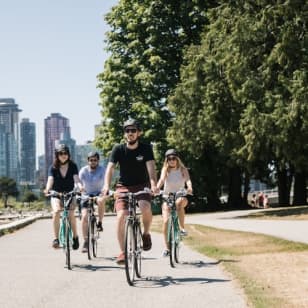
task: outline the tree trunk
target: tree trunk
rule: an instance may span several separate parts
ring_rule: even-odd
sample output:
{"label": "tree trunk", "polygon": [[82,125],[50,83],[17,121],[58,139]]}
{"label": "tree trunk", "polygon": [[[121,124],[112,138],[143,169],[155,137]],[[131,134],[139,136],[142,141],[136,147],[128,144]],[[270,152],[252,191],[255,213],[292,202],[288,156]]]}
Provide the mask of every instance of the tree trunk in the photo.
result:
{"label": "tree trunk", "polygon": [[306,205],[307,203],[306,181],[306,177],[305,172],[296,172],[294,175],[294,185],[293,196],[293,200],[292,204],[295,205]]}
{"label": "tree trunk", "polygon": [[278,178],[278,204],[281,206],[289,206],[290,204],[290,194],[289,183],[288,178],[287,169],[283,168],[278,168],[277,174]]}
{"label": "tree trunk", "polygon": [[229,185],[229,192],[228,203],[229,207],[234,208],[238,208],[242,205],[241,186],[241,171],[239,167],[232,167],[234,168],[230,168]]}
{"label": "tree trunk", "polygon": [[248,195],[250,187],[249,186],[250,181],[250,177],[248,173],[249,172],[245,172],[244,185],[243,202],[242,200],[243,204],[244,207],[249,207],[248,200]]}

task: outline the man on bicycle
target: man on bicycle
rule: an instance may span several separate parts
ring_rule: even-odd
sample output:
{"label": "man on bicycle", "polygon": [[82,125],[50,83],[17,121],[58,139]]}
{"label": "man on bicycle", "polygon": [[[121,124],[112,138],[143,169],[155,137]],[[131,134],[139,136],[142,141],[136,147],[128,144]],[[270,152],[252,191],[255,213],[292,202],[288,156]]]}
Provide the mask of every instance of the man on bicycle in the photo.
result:
{"label": "man on bicycle", "polygon": [[[97,206],[98,204],[98,216],[97,231],[103,231],[102,221],[104,216],[105,208],[105,202],[106,198],[100,195],[104,184],[105,168],[99,164],[100,156],[98,152],[90,152],[87,157],[88,161],[88,165],[81,168],[79,176],[82,186],[81,190],[83,194],[94,196],[97,196],[96,201]],[[88,244],[87,231],[88,227],[87,210],[88,202],[81,202],[82,210],[82,230],[84,241],[82,252],[87,252]]]}
{"label": "man on bicycle", "polygon": [[[48,173],[48,178],[46,186],[43,192],[47,195],[50,190],[54,190],[58,192],[58,193],[69,192],[73,190],[75,185],[80,187],[80,181],[78,175],[78,170],[77,166],[70,158],[70,152],[68,147],[64,144],[59,144],[55,149],[55,159],[53,163],[50,167]],[[52,245],[55,248],[59,248],[59,240],[58,236],[60,227],[60,214],[63,209],[63,205],[60,199],[56,197],[51,197],[51,204],[53,212],[52,220],[53,218],[54,239]],[[76,220],[74,214],[75,202],[75,198],[71,205],[69,213],[69,217],[73,233],[73,244],[72,246],[74,250],[79,249],[79,241],[77,233]]]}
{"label": "man on bicycle", "polygon": [[[119,164],[120,170],[120,177],[116,186],[116,192],[136,192],[142,190],[146,187],[150,187],[153,192],[157,192],[156,184],[157,180],[156,175],[154,157],[153,151],[151,145],[140,142],[141,130],[138,122],[133,119],[125,120],[123,127],[124,131],[125,143],[114,146],[107,166],[104,187],[104,194],[108,194],[112,177],[116,164]],[[143,250],[150,250],[152,245],[150,233],[149,233],[152,220],[151,197],[149,194],[143,194],[137,197],[139,206],[142,214],[142,220],[144,228],[144,232],[142,237],[143,241]],[[124,249],[125,217],[128,213],[127,208],[127,201],[120,197],[115,200],[115,207],[117,214],[117,236],[121,252],[117,258],[117,264],[124,263],[125,259]]]}

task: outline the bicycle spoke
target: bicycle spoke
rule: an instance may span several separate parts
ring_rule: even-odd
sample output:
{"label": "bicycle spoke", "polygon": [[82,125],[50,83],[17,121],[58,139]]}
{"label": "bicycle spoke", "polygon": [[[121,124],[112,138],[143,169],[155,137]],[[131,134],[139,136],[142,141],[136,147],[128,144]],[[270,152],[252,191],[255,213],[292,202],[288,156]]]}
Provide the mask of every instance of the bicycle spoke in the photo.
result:
{"label": "bicycle spoke", "polygon": [[139,279],[141,276],[141,270],[142,252],[142,236],[141,229],[139,221],[135,226],[135,239],[136,243],[135,260],[135,269],[136,275]]}
{"label": "bicycle spoke", "polygon": [[136,260],[135,262],[135,245],[134,232],[132,223],[129,219],[126,221],[125,232],[125,269],[126,273],[127,281],[129,285],[133,285],[134,283],[135,269]]}

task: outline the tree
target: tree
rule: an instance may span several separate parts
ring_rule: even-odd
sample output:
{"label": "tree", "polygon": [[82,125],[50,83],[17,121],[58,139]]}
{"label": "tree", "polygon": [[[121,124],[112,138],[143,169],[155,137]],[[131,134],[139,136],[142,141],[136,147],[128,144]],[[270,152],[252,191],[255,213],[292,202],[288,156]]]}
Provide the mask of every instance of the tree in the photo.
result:
{"label": "tree", "polygon": [[136,118],[142,123],[145,139],[155,143],[157,151],[163,152],[166,147],[165,133],[170,124],[173,116],[167,108],[167,98],[179,80],[179,69],[182,62],[182,56],[184,49],[192,43],[198,43],[200,33],[207,20],[205,12],[207,8],[216,5],[216,1],[202,1],[198,0],[190,1],[163,0],[153,1],[148,0],[141,2],[130,0],[121,0],[105,18],[111,29],[107,34],[108,51],[112,54],[105,63],[104,70],[98,77],[101,91],[102,123],[100,130],[100,134],[95,143],[105,151],[109,151],[113,144],[120,141],[123,135],[121,123],[129,117]]}
{"label": "tree", "polygon": [[32,201],[33,202],[35,201],[38,200],[38,198],[32,191],[28,190],[26,190],[22,198],[22,202],[27,203],[30,205]]}
{"label": "tree", "polygon": [[18,192],[15,180],[7,177],[0,177],[0,197],[3,198],[4,202],[4,207],[7,208],[8,206],[8,197],[11,196],[16,196]]}
{"label": "tree", "polygon": [[[240,1],[224,3],[208,12],[209,23],[202,35],[201,46],[192,46],[188,51],[181,72],[181,80],[169,102],[169,107],[176,116],[169,134],[169,140],[184,150],[201,157],[211,148],[213,153],[217,152],[222,164],[230,170],[229,196],[231,205],[240,204],[241,174],[263,176],[269,172],[269,165],[276,165],[280,191],[288,195],[289,183],[286,179],[285,166],[290,166],[305,174],[307,170],[307,70],[307,19],[305,15],[307,7],[306,1],[289,2],[269,4],[268,1]],[[280,193],[281,204],[289,203]],[[303,177],[297,177],[304,183]],[[304,190],[304,184],[299,185]]]}

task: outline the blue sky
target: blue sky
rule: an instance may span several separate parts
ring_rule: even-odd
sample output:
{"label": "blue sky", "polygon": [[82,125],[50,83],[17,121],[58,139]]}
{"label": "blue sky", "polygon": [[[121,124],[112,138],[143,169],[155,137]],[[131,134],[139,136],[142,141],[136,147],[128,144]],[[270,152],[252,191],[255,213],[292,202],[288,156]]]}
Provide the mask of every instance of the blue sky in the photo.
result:
{"label": "blue sky", "polygon": [[36,123],[38,149],[38,154],[42,154],[44,150],[44,118],[55,112],[59,112],[70,120],[72,137],[80,144],[94,138],[94,125],[100,122],[99,92],[97,88],[97,76],[103,69],[104,62],[108,56],[105,50],[105,33],[108,29],[103,17],[118,0],[0,0],[0,98],[14,98],[21,109],[20,118],[27,118]]}

